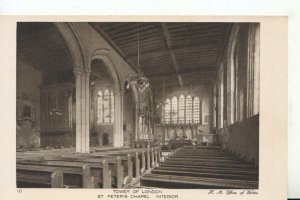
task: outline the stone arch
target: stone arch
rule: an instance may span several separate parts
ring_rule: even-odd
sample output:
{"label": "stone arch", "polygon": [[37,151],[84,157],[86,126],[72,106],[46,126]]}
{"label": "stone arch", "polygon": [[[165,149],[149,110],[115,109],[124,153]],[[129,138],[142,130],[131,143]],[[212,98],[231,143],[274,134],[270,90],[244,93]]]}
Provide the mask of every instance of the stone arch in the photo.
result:
{"label": "stone arch", "polygon": [[68,47],[71,53],[72,58],[73,62],[73,68],[81,71],[81,70],[85,68],[84,66],[86,66],[86,52],[84,47],[83,49],[83,43],[81,38],[80,40],[80,34],[77,32],[75,26],[70,23],[55,22],[54,24],[62,35],[65,40]]}
{"label": "stone arch", "polygon": [[109,50],[107,49],[96,49],[92,54],[89,60],[87,69],[91,69],[91,65],[93,60],[98,59],[102,60],[105,64],[113,80],[114,85],[115,103],[114,109],[115,109],[114,131],[113,143],[114,147],[119,147],[123,146],[123,88],[116,68],[114,62],[109,55]]}
{"label": "stone arch", "polygon": [[234,89],[235,80],[234,82],[235,76],[235,58],[234,60],[237,44],[237,40],[239,32],[239,26],[238,24],[234,24],[231,31],[229,39],[227,57],[227,99],[228,97],[227,104],[227,125],[234,123],[235,119],[235,99]]}
{"label": "stone arch", "polygon": [[109,50],[107,49],[96,49],[92,54],[91,58],[89,59],[88,68],[89,69],[91,69],[91,65],[93,60],[99,59],[103,61],[105,64],[109,72],[112,77],[114,84],[114,89],[119,92],[123,91],[123,89],[121,85],[121,82],[117,71],[114,64],[113,60],[110,58],[109,54]]}
{"label": "stone arch", "polygon": [[[87,58],[87,52],[82,38],[78,31],[75,23],[64,23],[58,22],[54,24],[62,35],[65,40],[68,47],[71,53],[72,58],[73,62],[73,69],[76,81],[76,152],[81,153],[89,153],[89,92],[89,71],[87,67],[88,66],[86,62]],[[81,112],[83,108],[86,112]]]}

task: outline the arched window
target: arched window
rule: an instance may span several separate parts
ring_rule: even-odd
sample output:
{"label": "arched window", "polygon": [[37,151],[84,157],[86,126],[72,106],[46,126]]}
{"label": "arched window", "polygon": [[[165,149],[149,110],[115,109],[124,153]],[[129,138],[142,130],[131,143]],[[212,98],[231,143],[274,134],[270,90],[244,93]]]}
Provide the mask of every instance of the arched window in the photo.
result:
{"label": "arched window", "polygon": [[111,122],[114,122],[114,94],[111,90],[110,95],[110,99],[111,97],[110,101],[111,109],[111,114],[110,112],[111,116]]}
{"label": "arched window", "polygon": [[198,97],[195,97],[193,101],[193,123],[199,123],[200,121],[200,103]]}
{"label": "arched window", "polygon": [[185,113],[185,97],[182,95],[180,95],[179,100],[179,106],[178,111],[179,109],[179,123],[185,123],[185,115],[184,117]]}
{"label": "arched window", "polygon": [[168,99],[165,101],[165,105],[163,111],[163,119],[164,119],[163,123],[168,124],[172,123],[173,124],[183,124],[200,123],[200,114],[201,116],[200,109],[200,101],[198,97],[194,97],[194,101],[191,95],[189,95],[185,97],[184,95],[180,95],[178,99],[176,95],[171,99],[172,100]]}
{"label": "arched window", "polygon": [[164,113],[165,111],[164,115],[165,123],[168,124],[170,123],[170,115],[171,103],[169,99],[168,98],[165,102],[165,108]]}
{"label": "arched window", "polygon": [[177,98],[175,95],[172,99],[172,103],[171,107],[172,105],[171,116],[171,120],[173,124],[179,123],[178,122],[178,103]]}
{"label": "arched window", "polygon": [[192,123],[192,116],[193,118],[192,113],[192,98],[189,94],[186,98],[186,123]]}
{"label": "arched window", "polygon": [[105,89],[104,92],[100,91],[97,94],[97,123],[110,123],[114,122],[114,96],[113,92],[107,89]]}
{"label": "arched window", "polygon": [[104,92],[103,104],[104,112],[103,111],[104,117],[104,121],[105,123],[110,122],[110,118],[109,105],[109,92],[106,88]]}
{"label": "arched window", "polygon": [[102,91],[99,91],[97,95],[97,109],[98,107],[97,112],[97,121],[98,123],[102,123],[103,121],[103,98]]}

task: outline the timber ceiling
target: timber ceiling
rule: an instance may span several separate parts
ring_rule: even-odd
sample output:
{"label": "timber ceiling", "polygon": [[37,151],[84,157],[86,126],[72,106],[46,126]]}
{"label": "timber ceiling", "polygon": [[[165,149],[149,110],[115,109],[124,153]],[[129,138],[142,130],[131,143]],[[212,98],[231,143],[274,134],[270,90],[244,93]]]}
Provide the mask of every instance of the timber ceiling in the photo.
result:
{"label": "timber ceiling", "polygon": [[224,48],[228,32],[231,26],[231,23],[139,23],[133,23],[115,22],[113,23],[88,23],[93,27],[108,41],[133,68],[138,69],[138,31],[139,35],[140,68],[150,79],[151,85],[156,89],[160,89],[164,84],[165,88],[183,86],[191,84],[208,84],[212,83],[217,67],[218,60]]}
{"label": "timber ceiling", "polygon": [[[230,23],[162,23],[155,22],[151,23],[135,23],[131,22],[127,23],[122,22],[106,23],[94,22],[89,24],[109,43],[136,71],[138,67],[138,28],[139,30],[140,62],[141,69],[150,79],[151,86],[156,89],[160,89],[164,85],[166,89],[172,87],[185,86],[192,84],[210,84],[212,81],[217,68],[217,64],[224,47],[228,32],[231,26]],[[61,72],[72,71],[72,58],[66,42],[58,30],[53,23],[36,22],[28,23],[19,22],[17,28],[17,52],[18,60],[22,60],[34,67],[44,71],[50,75],[54,73]],[[102,64],[94,63],[101,66],[102,74],[107,73]]]}

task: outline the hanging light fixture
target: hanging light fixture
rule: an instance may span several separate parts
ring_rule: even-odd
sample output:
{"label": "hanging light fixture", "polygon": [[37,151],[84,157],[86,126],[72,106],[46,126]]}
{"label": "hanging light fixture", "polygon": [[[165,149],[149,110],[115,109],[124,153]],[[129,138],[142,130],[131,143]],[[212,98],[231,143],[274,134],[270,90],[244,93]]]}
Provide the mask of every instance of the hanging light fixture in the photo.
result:
{"label": "hanging light fixture", "polygon": [[[174,77],[173,76],[173,72],[174,66],[172,66],[171,75],[171,90],[170,94],[172,95],[173,81]],[[177,115],[177,110],[173,110],[172,107],[170,111],[170,116],[174,117],[175,116]],[[172,103],[172,100],[171,101]]]}
{"label": "hanging light fixture", "polygon": [[49,115],[52,115],[50,116],[54,115],[58,116],[62,116],[63,111],[57,108],[57,94],[56,96],[56,100],[54,108],[50,110]]}
{"label": "hanging light fixture", "polygon": [[140,49],[139,32],[139,25],[138,23],[137,40],[137,51],[138,71],[137,75],[130,75],[127,79],[126,84],[126,88],[129,89],[130,87],[130,83],[136,85],[138,89],[140,92],[144,92],[150,85],[149,82],[149,78],[142,74],[140,68]]}

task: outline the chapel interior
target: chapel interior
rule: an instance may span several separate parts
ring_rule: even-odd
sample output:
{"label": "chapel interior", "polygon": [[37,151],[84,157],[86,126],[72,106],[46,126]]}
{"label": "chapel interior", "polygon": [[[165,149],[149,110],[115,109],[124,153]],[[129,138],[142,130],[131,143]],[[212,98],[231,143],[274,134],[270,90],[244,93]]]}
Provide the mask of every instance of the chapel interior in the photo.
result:
{"label": "chapel interior", "polygon": [[228,189],[258,189],[259,171],[259,50],[260,23],[175,22],[17,22],[16,89],[16,121],[17,187],[92,188],[152,188],[205,189],[223,188]]}

